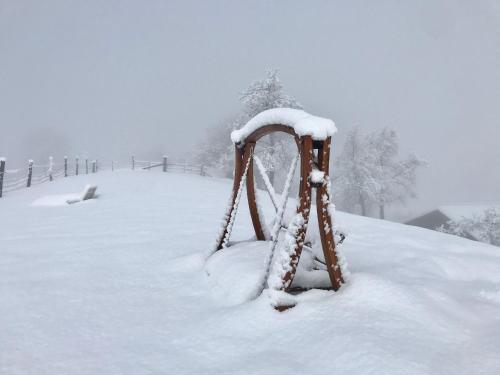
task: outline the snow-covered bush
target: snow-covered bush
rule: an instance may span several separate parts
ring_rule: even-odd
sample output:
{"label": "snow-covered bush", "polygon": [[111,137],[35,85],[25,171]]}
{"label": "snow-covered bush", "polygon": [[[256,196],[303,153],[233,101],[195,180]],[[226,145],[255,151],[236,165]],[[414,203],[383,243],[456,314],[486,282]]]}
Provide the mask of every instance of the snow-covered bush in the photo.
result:
{"label": "snow-covered bush", "polygon": [[446,225],[438,229],[443,232],[453,234],[464,237],[473,237],[479,241],[491,244],[496,246],[500,246],[500,210],[494,207],[490,207],[483,211],[481,214],[475,215],[469,218],[464,217],[457,220],[450,220]]}
{"label": "snow-covered bush", "polygon": [[195,161],[200,164],[208,167],[212,167],[219,171],[224,176],[230,178],[232,177],[234,162],[234,147],[230,139],[230,133],[241,126],[242,121],[239,116],[235,116],[222,121],[207,132],[205,140],[198,146],[195,158]]}

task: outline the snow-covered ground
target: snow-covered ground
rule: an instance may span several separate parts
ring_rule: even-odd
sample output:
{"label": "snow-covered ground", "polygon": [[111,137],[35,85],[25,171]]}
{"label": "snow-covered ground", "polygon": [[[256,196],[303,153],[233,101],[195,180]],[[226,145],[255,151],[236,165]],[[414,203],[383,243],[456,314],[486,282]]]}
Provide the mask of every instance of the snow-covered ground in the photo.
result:
{"label": "snow-covered ground", "polygon": [[[202,257],[213,244],[231,189],[231,181],[196,176],[156,172],[115,171],[64,179],[9,194],[0,201],[0,374],[268,374],[500,374],[500,252],[498,248],[425,229],[338,213],[337,220],[349,232],[343,248],[351,271],[349,282],[337,293],[313,290],[299,296],[297,306],[283,313],[271,309],[265,296],[248,302],[234,291],[247,288],[229,273],[209,276]],[[99,199],[66,205],[61,197],[79,192],[87,183],[97,183]],[[241,203],[234,230],[235,238],[245,239],[253,235],[245,201]],[[235,256],[235,268],[242,271],[260,268],[248,244],[248,264],[238,263],[246,256]]]}

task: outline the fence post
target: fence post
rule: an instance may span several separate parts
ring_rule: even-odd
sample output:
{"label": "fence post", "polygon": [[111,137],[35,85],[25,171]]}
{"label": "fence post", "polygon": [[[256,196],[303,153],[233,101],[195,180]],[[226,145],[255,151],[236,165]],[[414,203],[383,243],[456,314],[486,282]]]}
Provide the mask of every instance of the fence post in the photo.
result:
{"label": "fence post", "polygon": [[98,161],[98,159],[96,159],[95,162],[95,171],[97,174],[99,166]]}
{"label": "fence post", "polygon": [[27,187],[30,187],[31,185],[32,180],[33,164],[33,160],[30,159],[28,162],[29,162],[28,168],[28,172]]}
{"label": "fence post", "polygon": [[204,165],[202,164],[200,168],[200,174],[201,176],[205,176]]}
{"label": "fence post", "polygon": [[2,197],[3,191],[3,184],[5,169],[5,165],[6,159],[2,157],[1,159],[0,157],[0,198]]}
{"label": "fence post", "polygon": [[89,172],[88,165],[88,158],[86,158],[85,161],[86,174],[90,173]]}
{"label": "fence post", "polygon": [[79,171],[79,159],[77,156],[75,159],[75,175],[77,175],[78,177]]}
{"label": "fence post", "polygon": [[164,155],[163,158],[163,172],[167,172],[167,156]]}
{"label": "fence post", "polygon": [[53,181],[53,157],[51,156],[49,156],[49,170],[48,168],[49,180],[52,181]]}
{"label": "fence post", "polygon": [[186,164],[186,160],[184,160],[184,173],[186,173],[187,165]]}
{"label": "fence post", "polygon": [[96,160],[93,160],[92,163],[92,173],[96,173]]}
{"label": "fence post", "polygon": [[68,157],[66,156],[64,156],[64,177],[68,177]]}
{"label": "fence post", "polygon": [[132,170],[136,169],[135,168],[135,158],[133,154],[131,158],[132,164]]}

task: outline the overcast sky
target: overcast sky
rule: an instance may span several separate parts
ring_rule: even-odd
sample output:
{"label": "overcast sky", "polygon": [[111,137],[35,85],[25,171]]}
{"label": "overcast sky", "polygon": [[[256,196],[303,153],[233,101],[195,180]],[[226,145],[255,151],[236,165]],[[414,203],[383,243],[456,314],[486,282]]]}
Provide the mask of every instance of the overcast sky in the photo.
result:
{"label": "overcast sky", "polygon": [[238,94],[251,82],[264,76],[268,68],[279,68],[284,86],[311,113],[332,118],[340,129],[334,144],[338,149],[346,132],[356,126],[368,130],[389,126],[398,131],[403,153],[414,152],[429,162],[429,167],[419,175],[420,199],[411,205],[412,211],[447,203],[500,201],[500,9],[498,1],[437,1],[140,1],[0,0],[0,155],[16,161],[51,153],[98,157],[102,160],[123,158],[133,153],[137,155],[160,154],[179,155],[190,152],[209,127],[239,111]]}

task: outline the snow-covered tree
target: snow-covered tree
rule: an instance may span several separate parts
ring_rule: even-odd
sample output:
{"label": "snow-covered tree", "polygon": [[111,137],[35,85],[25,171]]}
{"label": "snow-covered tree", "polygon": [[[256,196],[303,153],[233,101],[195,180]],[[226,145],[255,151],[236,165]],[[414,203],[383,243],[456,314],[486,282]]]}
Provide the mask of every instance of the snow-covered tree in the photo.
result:
{"label": "snow-covered tree", "polygon": [[[283,107],[299,109],[303,108],[294,98],[284,93],[282,84],[278,76],[278,70],[270,70],[264,79],[253,82],[240,96],[240,100],[244,106],[244,112],[249,119],[261,112],[268,109]],[[272,134],[262,139],[256,151],[268,172],[270,181],[274,186],[277,172],[282,170],[286,171],[294,155],[293,145],[288,136],[284,134]]]}
{"label": "snow-covered tree", "polygon": [[411,153],[406,159],[398,160],[399,146],[396,132],[388,128],[385,128],[380,131],[373,132],[367,136],[367,146],[371,165],[371,174],[375,183],[371,185],[375,190],[373,196],[375,203],[379,209],[379,217],[385,219],[385,207],[395,202],[399,202],[404,203],[407,199],[416,197],[416,170],[425,163],[421,160]]}
{"label": "snow-covered tree", "polygon": [[366,141],[357,127],[348,133],[340,155],[335,162],[333,179],[336,203],[338,207],[348,212],[360,212],[363,216],[367,215],[371,204],[374,200],[375,184],[372,174],[372,160],[366,147]]}
{"label": "snow-covered tree", "polygon": [[222,172],[225,177],[231,178],[234,164],[234,147],[230,139],[230,134],[233,130],[238,128],[243,121],[241,116],[234,116],[234,117],[226,119],[207,131],[206,137],[198,147],[195,159],[197,163],[201,164],[208,167],[212,167]]}
{"label": "snow-covered tree", "polygon": [[[282,84],[279,79],[277,70],[270,70],[264,79],[253,82],[241,95],[239,99],[243,106],[243,110],[241,114],[223,122],[211,129],[207,138],[198,148],[196,160],[205,164],[223,170],[226,176],[231,176],[234,159],[233,147],[230,140],[230,131],[242,127],[250,118],[265,110],[280,107],[287,107],[301,109],[302,107],[295,99],[284,93]],[[295,146],[288,135],[274,135],[263,137],[255,151],[259,156],[269,174],[270,179],[273,184],[278,171],[287,171],[288,167],[283,166],[290,163],[296,151],[291,149]]]}
{"label": "snow-covered tree", "polygon": [[265,79],[254,81],[240,96],[240,100],[245,107],[244,109],[249,118],[250,118],[267,109],[282,107],[302,109],[302,106],[293,98],[283,92],[283,86],[278,76],[278,70],[269,70]]}
{"label": "snow-covered tree", "polygon": [[362,134],[357,128],[349,132],[341,153],[335,163],[334,176],[334,185],[337,196],[337,200],[339,207],[350,212],[359,212],[365,217],[373,206],[379,207],[379,218],[385,218],[385,209],[387,205],[397,202],[404,202],[408,199],[416,196],[415,186],[417,168],[425,164],[413,154],[404,159],[398,159],[399,147],[396,131],[386,128],[380,131],[376,131],[366,135]]}
{"label": "snow-covered tree", "polygon": [[500,210],[494,207],[489,207],[479,215],[475,215],[470,218],[463,217],[461,220],[452,220],[448,222],[446,227],[441,227],[439,230],[443,232],[466,237],[473,237],[482,242],[488,243],[496,246],[500,246]]}

